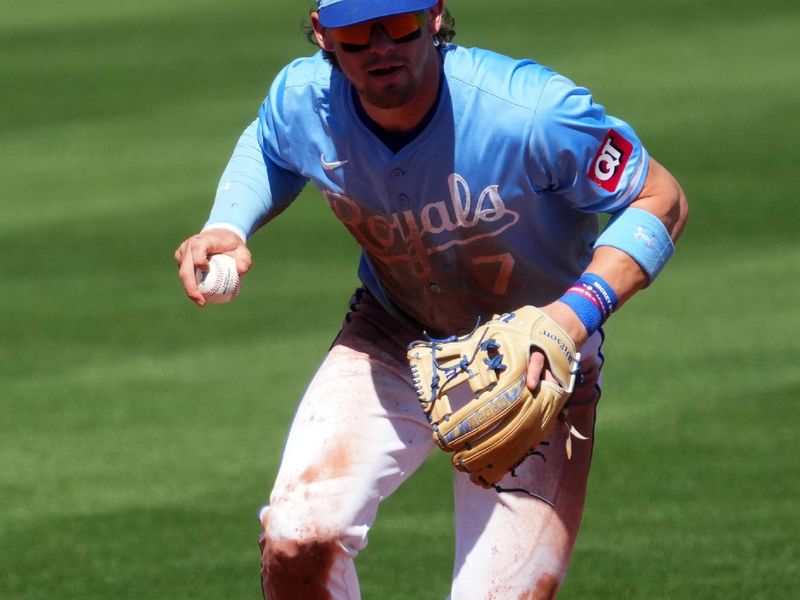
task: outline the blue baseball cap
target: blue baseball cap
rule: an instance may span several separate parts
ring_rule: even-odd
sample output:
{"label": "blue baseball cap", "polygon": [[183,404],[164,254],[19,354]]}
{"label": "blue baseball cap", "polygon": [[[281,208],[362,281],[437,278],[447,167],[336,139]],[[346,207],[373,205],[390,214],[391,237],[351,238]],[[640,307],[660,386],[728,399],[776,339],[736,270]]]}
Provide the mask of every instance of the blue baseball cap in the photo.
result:
{"label": "blue baseball cap", "polygon": [[435,6],[438,0],[316,0],[320,22],[325,28],[332,28],[343,27],[382,17],[398,14],[423,11]]}

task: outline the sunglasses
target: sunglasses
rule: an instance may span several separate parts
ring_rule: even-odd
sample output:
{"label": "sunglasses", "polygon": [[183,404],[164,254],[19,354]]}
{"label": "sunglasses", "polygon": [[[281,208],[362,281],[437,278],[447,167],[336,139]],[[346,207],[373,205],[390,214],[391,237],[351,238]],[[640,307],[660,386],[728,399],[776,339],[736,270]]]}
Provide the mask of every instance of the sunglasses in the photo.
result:
{"label": "sunglasses", "polygon": [[339,28],[330,28],[329,31],[334,40],[340,43],[342,50],[349,52],[356,52],[368,49],[373,27],[380,24],[395,43],[404,43],[412,41],[420,37],[422,28],[425,23],[425,11],[413,13],[402,13]]}

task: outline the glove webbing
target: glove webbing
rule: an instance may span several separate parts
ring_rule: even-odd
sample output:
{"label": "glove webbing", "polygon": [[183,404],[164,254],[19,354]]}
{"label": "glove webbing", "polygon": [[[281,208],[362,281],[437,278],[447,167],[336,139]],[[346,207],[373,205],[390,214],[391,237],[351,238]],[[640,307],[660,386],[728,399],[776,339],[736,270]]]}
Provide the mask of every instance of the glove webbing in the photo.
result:
{"label": "glove webbing", "polygon": [[[459,336],[453,336],[443,339],[435,339],[426,335],[431,347],[431,358],[433,367],[431,381],[431,403],[435,402],[439,388],[439,383],[440,379],[439,372],[443,372],[445,377],[444,385],[455,378],[461,372],[467,372],[471,374],[469,366],[473,361],[479,350],[492,348],[497,349],[499,345],[493,340],[483,341],[487,331],[484,331],[473,352],[472,356],[468,357],[465,354],[457,364],[445,367],[440,367],[436,358],[436,351],[442,349],[442,344],[457,340]],[[489,360],[485,359],[484,361],[490,368],[501,370],[506,369],[502,362],[502,356],[498,355]]]}

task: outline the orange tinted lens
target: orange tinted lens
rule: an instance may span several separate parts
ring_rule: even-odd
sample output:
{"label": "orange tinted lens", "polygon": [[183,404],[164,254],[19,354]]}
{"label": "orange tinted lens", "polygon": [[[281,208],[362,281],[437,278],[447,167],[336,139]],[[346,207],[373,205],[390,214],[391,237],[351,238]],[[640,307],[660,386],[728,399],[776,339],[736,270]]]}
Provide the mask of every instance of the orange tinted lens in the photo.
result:
{"label": "orange tinted lens", "polygon": [[372,27],[374,24],[373,20],[345,27],[329,29],[331,36],[338,42],[363,45],[369,42]]}
{"label": "orange tinted lens", "polygon": [[421,26],[423,22],[422,18],[425,13],[405,13],[400,15],[396,15],[385,20],[383,24],[388,34],[393,40],[397,40],[417,31]]}
{"label": "orange tinted lens", "polygon": [[424,13],[404,13],[339,28],[331,28],[330,33],[335,40],[342,43],[362,45],[369,45],[372,29],[377,23],[383,26],[387,33],[393,40],[397,40],[416,31],[421,27]]}

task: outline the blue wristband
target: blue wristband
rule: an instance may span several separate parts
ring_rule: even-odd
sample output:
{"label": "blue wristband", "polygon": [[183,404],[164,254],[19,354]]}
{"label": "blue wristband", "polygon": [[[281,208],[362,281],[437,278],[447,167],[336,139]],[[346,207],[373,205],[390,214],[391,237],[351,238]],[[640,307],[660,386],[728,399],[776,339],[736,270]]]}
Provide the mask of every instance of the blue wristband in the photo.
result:
{"label": "blue wristband", "polygon": [[590,336],[602,325],[603,321],[602,313],[598,307],[589,300],[576,294],[567,293],[558,300],[567,305],[574,311],[581,321]]}
{"label": "blue wristband", "polygon": [[646,210],[635,208],[626,208],[613,217],[595,243],[595,248],[601,246],[608,246],[616,248],[631,256],[642,268],[647,273],[650,283],[654,280],[674,252],[674,245],[668,231],[659,218]]}
{"label": "blue wristband", "polygon": [[605,321],[617,307],[618,301],[616,294],[608,283],[600,277],[592,273],[586,273],[571,286],[559,300],[570,307],[577,315],[590,335],[594,333]]}

